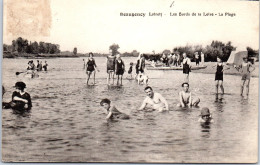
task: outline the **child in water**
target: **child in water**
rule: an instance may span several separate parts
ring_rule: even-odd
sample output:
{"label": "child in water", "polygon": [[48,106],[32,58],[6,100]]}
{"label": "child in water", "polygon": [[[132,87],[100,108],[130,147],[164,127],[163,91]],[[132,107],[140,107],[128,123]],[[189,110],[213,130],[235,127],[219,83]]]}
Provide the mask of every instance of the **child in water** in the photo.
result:
{"label": "child in water", "polygon": [[209,110],[207,107],[203,107],[205,108],[202,108],[200,116],[201,116],[198,121],[202,123],[210,123],[214,122]]}
{"label": "child in water", "polygon": [[105,98],[106,99],[102,99],[100,103],[100,104],[107,112],[106,120],[107,118],[107,120],[112,119],[127,119],[131,118],[127,115],[117,110],[115,106],[111,106],[111,101],[109,99]]}
{"label": "child in water", "polygon": [[132,72],[133,66],[133,62],[130,62],[130,66],[128,72],[128,77],[126,78],[132,79]]}

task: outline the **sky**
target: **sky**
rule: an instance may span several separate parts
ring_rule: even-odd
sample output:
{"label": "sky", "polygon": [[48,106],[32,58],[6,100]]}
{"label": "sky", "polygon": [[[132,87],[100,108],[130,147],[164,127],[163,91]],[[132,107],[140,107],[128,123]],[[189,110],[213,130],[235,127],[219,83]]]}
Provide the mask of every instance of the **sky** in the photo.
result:
{"label": "sky", "polygon": [[[105,53],[109,53],[109,46],[114,43],[120,45],[120,53],[136,51],[143,53],[152,53],[153,49],[157,54],[166,49],[172,50],[175,46],[196,45],[200,45],[204,46],[210,44],[212,40],[218,40],[226,43],[230,41],[240,50],[245,50],[248,45],[254,49],[259,49],[259,2],[255,1],[217,0],[219,1],[197,0],[190,1],[186,0],[124,0],[73,0],[39,0],[38,3],[43,3],[36,8],[37,4],[35,4],[29,9],[33,12],[27,12],[25,16],[20,11],[19,6],[14,10],[6,4],[16,0],[4,0],[4,25],[3,42],[10,45],[12,40],[20,36],[31,41],[41,41],[59,44],[61,51],[72,51],[75,46],[80,53],[94,52]],[[27,24],[20,24],[19,30],[14,33],[7,27],[16,21],[19,22],[27,22]],[[145,13],[146,17],[138,17],[120,16],[121,11],[123,13]],[[179,12],[186,13],[201,13],[203,16],[179,16]],[[50,25],[46,27],[45,32],[39,32],[36,30],[45,27],[41,24],[48,24],[48,20]],[[158,16],[148,16],[150,12],[162,13],[162,17]],[[31,3],[33,0],[21,0],[21,3]],[[218,14],[214,16],[204,16],[208,13]],[[51,7],[39,9],[40,6],[44,6],[44,4]],[[225,13],[236,14],[232,17],[229,15],[225,16]],[[18,16],[9,18],[9,15],[15,15],[16,11]],[[178,16],[170,16],[170,13],[177,13]],[[48,12],[51,19],[42,19],[48,17]],[[23,6],[22,11],[25,11],[26,6]],[[218,15],[223,12],[224,16]],[[9,20],[9,24],[5,22]],[[28,13],[32,14],[28,16]]]}

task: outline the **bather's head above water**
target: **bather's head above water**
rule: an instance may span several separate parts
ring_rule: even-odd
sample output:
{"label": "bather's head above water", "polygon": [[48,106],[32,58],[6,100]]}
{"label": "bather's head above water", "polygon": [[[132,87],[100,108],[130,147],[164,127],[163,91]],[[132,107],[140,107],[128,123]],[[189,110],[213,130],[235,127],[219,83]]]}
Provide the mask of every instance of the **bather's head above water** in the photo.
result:
{"label": "bather's head above water", "polygon": [[148,97],[153,98],[154,94],[153,89],[149,86],[147,86],[147,88],[146,86],[144,90]]}

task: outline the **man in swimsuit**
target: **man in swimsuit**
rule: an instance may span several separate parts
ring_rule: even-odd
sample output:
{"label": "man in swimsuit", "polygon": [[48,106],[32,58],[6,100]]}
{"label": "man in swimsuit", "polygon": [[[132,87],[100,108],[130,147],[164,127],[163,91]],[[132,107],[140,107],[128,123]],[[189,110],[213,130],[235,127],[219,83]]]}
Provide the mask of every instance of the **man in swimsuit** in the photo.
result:
{"label": "man in swimsuit", "polygon": [[[240,95],[243,96],[243,91],[245,83],[246,85],[246,94],[248,98],[249,90],[249,86],[251,74],[249,74],[255,70],[255,68],[249,61],[248,63],[248,59],[249,58],[245,57],[244,56],[242,64],[237,68],[235,65],[235,68],[242,73],[241,86],[241,91]],[[251,71],[250,68],[253,68]]]}
{"label": "man in swimsuit", "polygon": [[191,92],[189,90],[189,84],[185,82],[185,83],[182,84],[183,90],[184,91],[179,92],[179,95],[180,103],[177,104],[177,107],[187,107],[187,105],[190,109],[191,106],[198,106],[198,105],[200,101],[200,99],[199,98],[195,99],[192,99]]}
{"label": "man in swimsuit", "polygon": [[185,82],[189,83],[189,73],[191,69],[191,62],[189,58],[187,57],[186,53],[183,53],[183,67],[184,81]]}
{"label": "man in swimsuit", "polygon": [[147,95],[147,96],[144,100],[140,108],[139,109],[139,110],[143,110],[147,105],[147,104],[152,106],[153,109],[158,110],[160,111],[158,112],[167,111],[169,110],[168,104],[166,100],[161,94],[154,92],[153,93],[153,89],[149,86],[147,86],[144,90]]}

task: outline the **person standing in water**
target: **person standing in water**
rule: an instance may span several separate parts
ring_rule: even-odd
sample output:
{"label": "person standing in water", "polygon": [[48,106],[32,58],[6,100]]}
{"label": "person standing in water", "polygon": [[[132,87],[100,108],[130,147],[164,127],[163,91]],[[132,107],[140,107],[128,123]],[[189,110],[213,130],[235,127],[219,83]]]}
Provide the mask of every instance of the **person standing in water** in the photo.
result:
{"label": "person standing in water", "polygon": [[[243,91],[246,84],[246,95],[248,98],[249,92],[249,88],[251,73],[252,72],[256,69],[255,68],[249,61],[248,63],[248,57],[244,57],[243,60],[242,64],[238,67],[235,66],[236,69],[242,73],[241,86],[241,88],[240,95],[243,96]],[[251,71],[250,68],[253,68]]]}
{"label": "person standing in water", "polygon": [[[213,68],[216,67],[215,79],[216,85],[216,99],[218,99],[218,90],[219,86],[221,90],[221,97],[224,93],[223,80],[223,71],[226,70],[231,69],[229,68],[224,68],[226,67],[223,63],[220,57],[217,57],[217,64],[213,66]],[[222,99],[222,98],[223,97],[219,98]]]}
{"label": "person standing in water", "polygon": [[115,69],[117,77],[117,85],[119,85],[119,78],[121,80],[121,84],[120,85],[122,85],[122,77],[124,73],[125,69],[125,65],[123,61],[120,56],[120,54],[119,54],[116,56]]}
{"label": "person standing in water", "polygon": [[151,105],[153,109],[158,110],[160,112],[164,111],[168,111],[169,109],[168,104],[166,100],[161,94],[154,92],[153,93],[153,89],[149,86],[146,86],[144,90],[147,95],[147,96],[144,100],[141,106],[138,110],[143,110],[147,105]]}
{"label": "person standing in water", "polygon": [[189,73],[191,69],[191,62],[189,58],[187,57],[186,53],[183,53],[183,67],[184,81],[185,82],[189,83]]}
{"label": "person standing in water", "polygon": [[110,85],[110,79],[112,78],[113,83],[114,85],[114,81],[115,65],[115,60],[116,58],[112,53],[111,51],[110,55],[107,56],[107,62],[106,60],[107,66],[107,84]]}
{"label": "person standing in water", "polygon": [[47,71],[47,67],[48,65],[46,60],[45,63],[43,66],[44,71]]}
{"label": "person standing in water", "polygon": [[95,70],[99,71],[97,68],[97,66],[95,62],[95,59],[93,57],[93,53],[91,52],[90,51],[88,61],[86,63],[86,68],[87,78],[86,82],[88,86],[88,84],[89,80],[92,73],[93,71],[93,77],[94,75],[93,80],[94,78],[93,86],[95,83],[95,72],[96,72]]}
{"label": "person standing in water", "polygon": [[139,72],[141,73],[144,73],[145,65],[145,59],[143,55],[144,54],[140,54],[137,61],[136,68],[136,73],[138,76]]}
{"label": "person standing in water", "polygon": [[16,82],[15,86],[16,90],[16,91],[13,92],[12,96],[12,100],[8,105],[6,104],[4,108],[13,108],[11,109],[19,111],[30,110],[32,106],[32,104],[30,94],[24,91],[25,87],[26,89],[26,84],[23,82]]}

